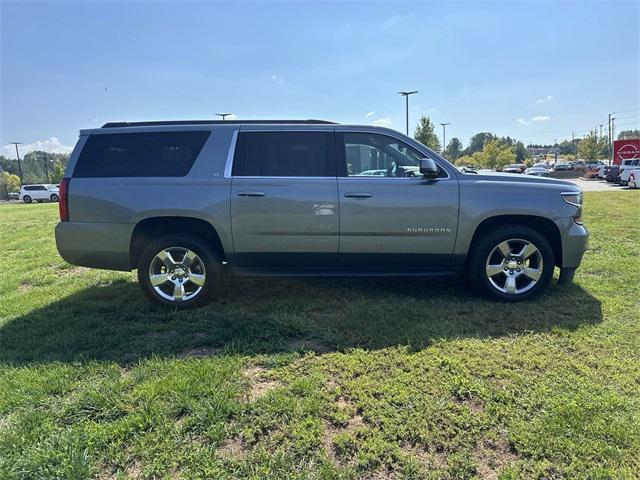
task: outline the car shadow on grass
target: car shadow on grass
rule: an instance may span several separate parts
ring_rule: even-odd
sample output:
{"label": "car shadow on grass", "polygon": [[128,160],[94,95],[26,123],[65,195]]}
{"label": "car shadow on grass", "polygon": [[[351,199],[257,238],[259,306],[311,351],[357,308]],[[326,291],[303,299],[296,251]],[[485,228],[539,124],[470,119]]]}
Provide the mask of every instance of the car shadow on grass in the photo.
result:
{"label": "car shadow on grass", "polygon": [[352,348],[377,349],[393,346],[406,346],[417,351],[438,340],[475,337],[488,338],[561,330],[570,330],[602,322],[601,303],[578,285],[552,286],[546,293],[532,301],[516,304],[499,303],[482,298],[453,279],[272,279],[229,278],[215,301],[198,310],[175,311],[149,305],[134,282],[121,280],[105,285],[89,287],[48,305],[8,321],[0,329],[0,362],[16,365],[29,363],[68,362],[92,360],[112,361],[125,365],[147,357],[201,356],[234,354],[253,355],[312,350],[321,353],[346,350]]}

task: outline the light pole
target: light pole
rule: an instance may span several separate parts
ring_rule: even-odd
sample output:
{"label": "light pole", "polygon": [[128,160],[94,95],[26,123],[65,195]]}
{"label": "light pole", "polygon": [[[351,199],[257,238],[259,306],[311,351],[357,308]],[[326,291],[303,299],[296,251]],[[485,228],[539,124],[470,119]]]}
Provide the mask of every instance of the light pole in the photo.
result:
{"label": "light pole", "polygon": [[418,91],[400,91],[402,92],[398,92],[398,94],[405,97],[406,105],[406,131],[407,137],[409,134],[409,105],[408,101],[410,95],[418,93]]}
{"label": "light pole", "polygon": [[50,183],[50,179],[49,175],[47,159],[46,154],[46,152],[42,152],[44,164],[47,183],[48,184]]}
{"label": "light pole", "polygon": [[442,148],[443,156],[446,149],[446,126],[451,125],[451,123],[441,123],[441,124],[443,128],[443,143]]}
{"label": "light pole", "polygon": [[15,145],[16,153],[18,164],[19,175],[20,181],[20,186],[22,186],[23,182],[23,180],[21,166],[19,154],[18,145],[22,144],[22,142],[8,142]]}
{"label": "light pole", "polygon": [[611,165],[613,160],[613,152],[612,141],[613,143],[612,134],[612,116],[616,113],[614,112],[608,114],[608,136],[609,158],[609,165]]}
{"label": "light pole", "polygon": [[230,113],[216,113],[216,115],[221,117],[223,121],[225,121],[227,116],[233,115]]}

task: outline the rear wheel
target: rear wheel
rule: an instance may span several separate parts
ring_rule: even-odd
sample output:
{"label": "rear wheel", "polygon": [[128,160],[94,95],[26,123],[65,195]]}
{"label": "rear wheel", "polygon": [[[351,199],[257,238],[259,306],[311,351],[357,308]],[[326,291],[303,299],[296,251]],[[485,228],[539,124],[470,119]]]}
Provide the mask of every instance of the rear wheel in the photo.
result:
{"label": "rear wheel", "polygon": [[553,274],[554,266],[554,255],[549,243],[539,232],[526,226],[512,225],[502,227],[484,236],[475,246],[470,263],[471,274],[475,285],[484,293],[496,299],[512,302],[527,300],[542,292],[548,285]]}
{"label": "rear wheel", "polygon": [[141,287],[146,296],[155,303],[181,309],[204,305],[214,294],[220,279],[221,265],[217,255],[197,237],[185,234],[173,234],[164,236],[153,242],[146,248],[141,256],[138,267],[138,279]]}
{"label": "rear wheel", "polygon": [[26,204],[32,203],[32,199],[29,195],[25,195],[23,198],[24,203],[28,203]]}

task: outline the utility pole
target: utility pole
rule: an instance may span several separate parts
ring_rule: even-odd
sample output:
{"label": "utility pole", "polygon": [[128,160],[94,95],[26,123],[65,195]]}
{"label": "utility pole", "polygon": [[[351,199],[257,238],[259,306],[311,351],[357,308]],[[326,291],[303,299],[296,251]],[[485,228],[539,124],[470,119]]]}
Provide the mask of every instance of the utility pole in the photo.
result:
{"label": "utility pole", "polygon": [[20,159],[18,145],[22,144],[22,142],[8,142],[15,145],[16,153],[18,164],[19,175],[20,181],[20,186],[22,186],[23,182],[23,178],[22,173]]}
{"label": "utility pole", "polygon": [[45,168],[45,172],[47,181],[47,184],[50,183],[50,179],[49,175],[47,159],[46,154],[46,152],[42,152],[43,156],[44,164]]}
{"label": "utility pole", "polygon": [[611,121],[612,115],[616,113],[614,112],[608,114],[608,135],[609,157],[609,165],[613,164],[612,163],[613,156],[612,135],[612,123]]}
{"label": "utility pole", "polygon": [[405,97],[406,103],[406,134],[408,137],[409,133],[409,104],[408,100],[410,95],[418,93],[418,91],[400,91],[402,92],[398,92],[398,94]]}
{"label": "utility pole", "polygon": [[575,137],[575,133],[572,133],[572,144],[573,154],[576,155]]}
{"label": "utility pole", "polygon": [[443,156],[446,149],[446,127],[447,125],[451,125],[451,123],[441,123],[441,124],[443,128],[443,143],[442,148]]}
{"label": "utility pole", "polygon": [[615,160],[613,152],[613,143],[615,140],[615,117],[611,117],[611,148],[612,152],[611,156],[612,160],[612,163],[615,163]]}
{"label": "utility pole", "polygon": [[600,124],[600,139],[604,138],[603,137],[603,131],[602,133],[603,125],[605,124]]}
{"label": "utility pole", "polygon": [[221,117],[223,121],[225,121],[227,116],[233,115],[230,113],[216,113],[216,115]]}

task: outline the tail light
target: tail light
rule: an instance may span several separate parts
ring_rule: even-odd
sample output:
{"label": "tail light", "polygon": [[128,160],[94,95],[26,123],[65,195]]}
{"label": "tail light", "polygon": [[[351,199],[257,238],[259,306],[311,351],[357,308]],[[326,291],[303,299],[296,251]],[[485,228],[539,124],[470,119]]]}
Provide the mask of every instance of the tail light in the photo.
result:
{"label": "tail light", "polygon": [[68,194],[70,179],[65,177],[61,182],[59,188],[59,215],[61,221],[69,221],[69,211]]}

